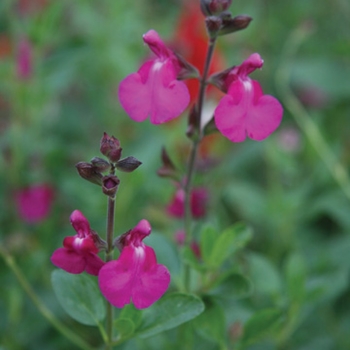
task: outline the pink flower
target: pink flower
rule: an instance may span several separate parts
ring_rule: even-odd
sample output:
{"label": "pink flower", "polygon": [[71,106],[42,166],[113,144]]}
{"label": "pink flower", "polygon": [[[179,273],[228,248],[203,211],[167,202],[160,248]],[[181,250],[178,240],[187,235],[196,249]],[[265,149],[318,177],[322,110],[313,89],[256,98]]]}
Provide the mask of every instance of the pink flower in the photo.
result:
{"label": "pink flower", "polygon": [[56,250],[51,257],[51,262],[56,266],[72,274],[78,274],[84,271],[92,275],[96,275],[97,276],[101,268],[104,264],[104,262],[97,254],[99,250],[96,244],[98,239],[96,233],[90,229],[90,226],[88,221],[79,210],[75,210],[71,215],[70,220],[73,227],[77,233],[75,236],[69,236],[64,238],[63,245],[64,247]]}
{"label": "pink flower", "polygon": [[178,116],[185,110],[189,103],[190,98],[188,90],[184,82],[176,80],[178,74],[181,68],[180,62],[172,51],[167,48],[156,31],[151,30],[142,36],[144,41],[156,55],[157,57],[144,63],[138,71],[126,77],[120,84],[118,94],[121,105],[132,119],[138,122],[143,122],[149,115],[151,123],[155,124],[159,124],[167,122]]}
{"label": "pink flower", "polygon": [[120,237],[118,243],[121,248],[121,254],[118,259],[106,263],[100,271],[99,276],[99,286],[102,293],[109,302],[116,307],[121,308],[132,301],[137,309],[141,309],[149,307],[163,295],[169,286],[170,280],[170,275],[168,270],[165,266],[158,264],[154,250],[143,243],[142,240],[151,233],[151,226],[147,220],[141,220],[136,227]]}
{"label": "pink flower", "polygon": [[233,68],[227,76],[224,84],[228,91],[226,96],[222,98],[214,113],[216,126],[221,133],[232,142],[240,142],[244,141],[247,135],[253,140],[260,141],[269,136],[279,125],[282,119],[283,109],[277,99],[269,95],[264,95],[260,85],[257,81],[249,79],[248,74],[252,73],[255,69],[262,67],[263,61],[258,53],[253,54],[239,66]]}
{"label": "pink flower", "polygon": [[[190,203],[191,207],[192,216],[197,219],[206,216],[206,210],[208,199],[208,191],[204,188],[194,188],[191,193]],[[184,212],[185,192],[183,189],[179,188],[176,192],[170,204],[167,208],[167,212],[172,216],[176,218],[181,218],[184,216]]]}
{"label": "pink flower", "polygon": [[54,194],[53,190],[49,185],[45,184],[38,184],[23,189],[18,191],[15,196],[15,199],[19,215],[23,221],[30,223],[37,223],[45,219],[48,215],[51,209]]}
{"label": "pink flower", "polygon": [[30,78],[32,74],[32,46],[30,42],[26,39],[22,39],[19,44],[18,48],[17,59],[17,75],[20,80],[25,80]]}

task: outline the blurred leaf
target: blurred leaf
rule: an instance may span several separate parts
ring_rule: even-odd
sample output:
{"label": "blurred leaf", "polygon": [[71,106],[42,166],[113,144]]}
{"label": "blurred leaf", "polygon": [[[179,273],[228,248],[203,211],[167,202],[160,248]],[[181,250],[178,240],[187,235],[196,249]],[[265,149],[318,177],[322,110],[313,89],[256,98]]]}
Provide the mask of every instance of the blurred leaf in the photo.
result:
{"label": "blurred leaf", "polygon": [[294,255],[289,256],[286,263],[285,270],[287,282],[287,292],[292,302],[296,302],[301,303],[305,296],[306,267],[304,262],[301,256],[297,254],[292,254]]}
{"label": "blurred leaf", "polygon": [[117,331],[118,333],[118,337],[120,337],[122,339],[128,338],[129,337],[134,333],[135,329],[135,324],[129,319],[123,318],[119,318],[114,321],[114,327]]}
{"label": "blurred leaf", "polygon": [[282,312],[278,309],[264,309],[256,313],[248,320],[244,326],[244,331],[242,340],[243,344],[251,344],[258,341],[267,336],[276,329],[276,327],[281,320]]}
{"label": "blurred leaf", "polygon": [[240,249],[241,249],[249,242],[252,237],[252,231],[245,224],[239,223],[232,226],[225,230],[222,234],[218,236],[214,245],[208,261],[208,264],[213,267],[216,268],[220,267],[225,260],[230,256]]}
{"label": "blurred leaf", "polygon": [[180,263],[178,254],[172,242],[168,238],[161,234],[156,232],[152,232],[152,234],[147,237],[144,241],[147,245],[151,246],[155,251],[157,257],[158,263],[165,265],[169,270],[171,274],[175,274],[179,273],[180,267]]}
{"label": "blurred leaf", "polygon": [[61,270],[54,270],[52,273],[51,278],[54,291],[61,305],[68,314],[77,321],[86,325],[98,325],[105,317],[106,312],[105,307],[105,301],[97,285],[97,279],[86,274],[74,275]]}
{"label": "blurred leaf", "polygon": [[181,293],[173,293],[167,295],[154,304],[149,308],[144,311],[143,322],[137,333],[142,338],[151,336],[176,327],[194,318],[203,312],[205,307],[201,299],[194,295]]}
{"label": "blurred leaf", "polygon": [[230,272],[230,273],[223,276],[217,281],[216,286],[208,293],[217,296],[221,298],[238,299],[243,298],[248,296],[252,293],[253,289],[252,283],[249,279],[242,275],[238,273],[234,272]]}
{"label": "blurred leaf", "polygon": [[206,269],[206,267],[200,263],[197,256],[196,256],[191,248],[192,247],[184,247],[182,251],[182,254],[183,262],[187,264],[194,269],[200,272],[204,272]]}
{"label": "blurred leaf", "polygon": [[205,311],[198,316],[194,321],[194,325],[197,330],[203,337],[221,344],[224,342],[226,330],[226,325],[224,311],[222,307],[212,298],[204,298],[205,306]]}
{"label": "blurred leaf", "polygon": [[212,251],[216,241],[218,237],[218,234],[216,230],[211,226],[205,226],[201,233],[200,240],[200,247],[201,255],[203,259],[204,262],[209,262]]}
{"label": "blurred leaf", "polygon": [[251,253],[247,256],[247,260],[249,268],[249,276],[252,281],[255,290],[257,294],[264,293],[270,295],[278,294],[281,290],[282,285],[282,281],[280,276],[277,270],[273,264],[263,256],[255,253]]}

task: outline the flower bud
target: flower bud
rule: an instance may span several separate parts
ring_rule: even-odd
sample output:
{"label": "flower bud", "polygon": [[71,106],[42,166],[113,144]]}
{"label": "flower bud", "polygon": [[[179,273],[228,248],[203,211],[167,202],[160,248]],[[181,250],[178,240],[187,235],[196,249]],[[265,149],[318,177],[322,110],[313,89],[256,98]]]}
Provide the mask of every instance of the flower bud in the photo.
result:
{"label": "flower bud", "polygon": [[161,160],[162,158],[162,167],[158,169],[157,174],[161,177],[165,177],[172,178],[176,180],[178,180],[179,176],[177,172],[177,170],[174,164],[170,158],[165,148],[166,147],[162,147]]}
{"label": "flower bud", "polygon": [[102,177],[102,187],[103,193],[109,196],[110,197],[115,197],[120,181],[118,177],[114,175],[107,175]]}
{"label": "flower bud", "polygon": [[102,174],[98,172],[94,166],[92,164],[84,162],[80,162],[75,165],[80,176],[86,180],[95,184],[100,185],[102,184]]}
{"label": "flower bud", "polygon": [[253,19],[249,16],[245,15],[239,15],[233,18],[231,16],[227,17],[223,17],[223,21],[222,26],[218,33],[218,35],[223,35],[228,34],[247,28],[250,23]]}
{"label": "flower bud", "polygon": [[227,10],[231,4],[233,0],[200,0],[200,5],[202,13],[206,16],[218,15]]}
{"label": "flower bud", "polygon": [[131,172],[138,168],[142,163],[137,159],[135,157],[129,156],[118,161],[115,165],[118,170],[125,172]]}
{"label": "flower bud", "polygon": [[222,19],[219,17],[214,16],[210,16],[205,19],[205,21],[207,30],[210,37],[211,38],[216,37],[222,27]]}
{"label": "flower bud", "polygon": [[109,170],[111,166],[110,163],[103,159],[98,157],[95,157],[91,159],[91,163],[97,171],[102,172],[108,171]]}
{"label": "flower bud", "polygon": [[107,157],[113,163],[118,161],[121,157],[122,148],[120,147],[120,143],[118,139],[117,139],[113,136],[110,137],[105,131],[104,134],[100,142],[100,149],[101,153]]}

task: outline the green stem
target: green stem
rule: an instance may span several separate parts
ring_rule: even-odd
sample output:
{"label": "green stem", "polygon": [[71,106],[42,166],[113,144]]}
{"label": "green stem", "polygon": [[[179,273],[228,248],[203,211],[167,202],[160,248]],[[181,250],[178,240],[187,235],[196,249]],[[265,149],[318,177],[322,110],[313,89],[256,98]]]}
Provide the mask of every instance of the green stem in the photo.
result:
{"label": "green stem", "polygon": [[303,26],[294,30],[286,42],[283,50],[282,61],[285,64],[281,64],[276,74],[276,83],[283,102],[293,116],[296,122],[303,131],[310,142],[330,172],[335,181],[337,182],[348,199],[350,199],[350,180],[347,172],[344,166],[338,161],[322,135],[317,125],[306,110],[293,93],[289,86],[291,71],[290,67],[292,67],[291,61],[302,43],[307,37],[309,33]]}
{"label": "green stem", "polygon": [[[115,206],[115,197],[108,197],[107,221],[107,235],[106,239],[107,243],[106,260],[107,263],[113,259],[113,236],[114,228]],[[113,346],[112,344],[113,340],[113,324],[114,312],[113,305],[108,302],[106,306],[107,310],[106,323],[107,341],[106,346],[106,350],[112,350]]]}
{"label": "green stem", "polygon": [[13,258],[10,254],[6,252],[4,248],[0,247],[0,254],[9,268],[13,272],[21,286],[28,295],[34,304],[45,319],[58,331],[64,336],[81,349],[86,350],[95,350],[90,345],[59,321],[51,311],[42,303],[18,266]]}
{"label": "green stem", "polygon": [[[201,127],[201,120],[208,75],[210,66],[214,51],[216,41],[216,37],[210,39],[205,62],[203,74],[200,83],[200,87],[198,99],[196,107],[197,121],[197,133],[193,140],[192,147],[189,159],[186,177],[186,181],[184,189],[185,193],[185,201],[184,206],[185,210],[184,221],[184,226],[186,237],[186,246],[189,247],[192,240],[192,229],[191,196],[192,182],[195,171],[195,165],[197,157],[199,145],[203,137],[203,131]],[[190,289],[190,267],[186,264],[184,274],[184,286],[187,291]]]}

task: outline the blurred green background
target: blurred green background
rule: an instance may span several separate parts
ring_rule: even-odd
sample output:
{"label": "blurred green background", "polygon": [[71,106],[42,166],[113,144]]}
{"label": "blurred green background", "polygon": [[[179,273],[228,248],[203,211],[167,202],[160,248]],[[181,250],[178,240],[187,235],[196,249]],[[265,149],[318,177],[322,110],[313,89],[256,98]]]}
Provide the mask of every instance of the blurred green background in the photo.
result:
{"label": "blurred green background", "polygon": [[[253,79],[259,80],[265,93],[275,95],[286,108],[282,125],[271,137],[260,143],[249,140],[241,144],[233,144],[221,137],[208,141],[209,155],[216,165],[199,174],[196,184],[210,188],[208,220],[222,229],[242,219],[253,227],[255,236],[243,258],[249,268],[247,272],[256,285],[252,296],[235,302],[226,310],[227,330],[236,322],[244,322],[253,311],[266,306],[279,306],[287,310],[288,326],[282,334],[251,347],[251,349],[345,350],[350,348],[349,332],[350,324],[350,186],[348,175],[350,159],[350,3],[346,0],[302,1],[285,2],[274,0],[233,0],[231,11],[234,15],[247,14],[254,18],[247,30],[219,39],[218,47],[228,66],[238,65],[252,52],[259,52],[265,62],[263,69],[252,74]],[[126,75],[136,70],[148,54],[141,35],[153,27],[166,42],[173,42],[183,3],[178,0],[142,0],[134,1],[98,0],[31,0],[0,0],[0,244],[13,256],[40,297],[61,319],[98,345],[99,335],[88,327],[79,326],[65,315],[52,292],[50,273],[53,269],[49,259],[53,250],[60,246],[65,236],[75,234],[69,223],[69,215],[75,209],[80,209],[89,220],[92,228],[101,233],[105,230],[106,199],[97,187],[78,177],[74,164],[99,156],[99,142],[104,131],[115,136],[121,141],[124,156],[132,155],[144,163],[132,174],[119,174],[121,182],[117,200],[116,231],[118,235],[132,227],[142,218],[147,218],[155,229],[173,241],[173,234],[182,224],[169,218],[164,209],[176,188],[169,181],[157,177],[156,171],[160,166],[160,151],[163,144],[183,168],[189,143],[185,136],[186,116],[169,125],[155,126],[147,122],[133,123],[121,108],[116,95],[118,84]],[[0,350],[74,348],[43,319],[4,262],[0,260]],[[48,183],[54,192],[50,214],[37,223],[28,223],[20,217],[15,199],[16,193],[28,185]],[[19,47],[23,39],[30,43],[32,67],[28,77],[18,76]],[[142,349],[166,349],[151,339],[142,343]],[[213,343],[207,349],[217,349]]]}

